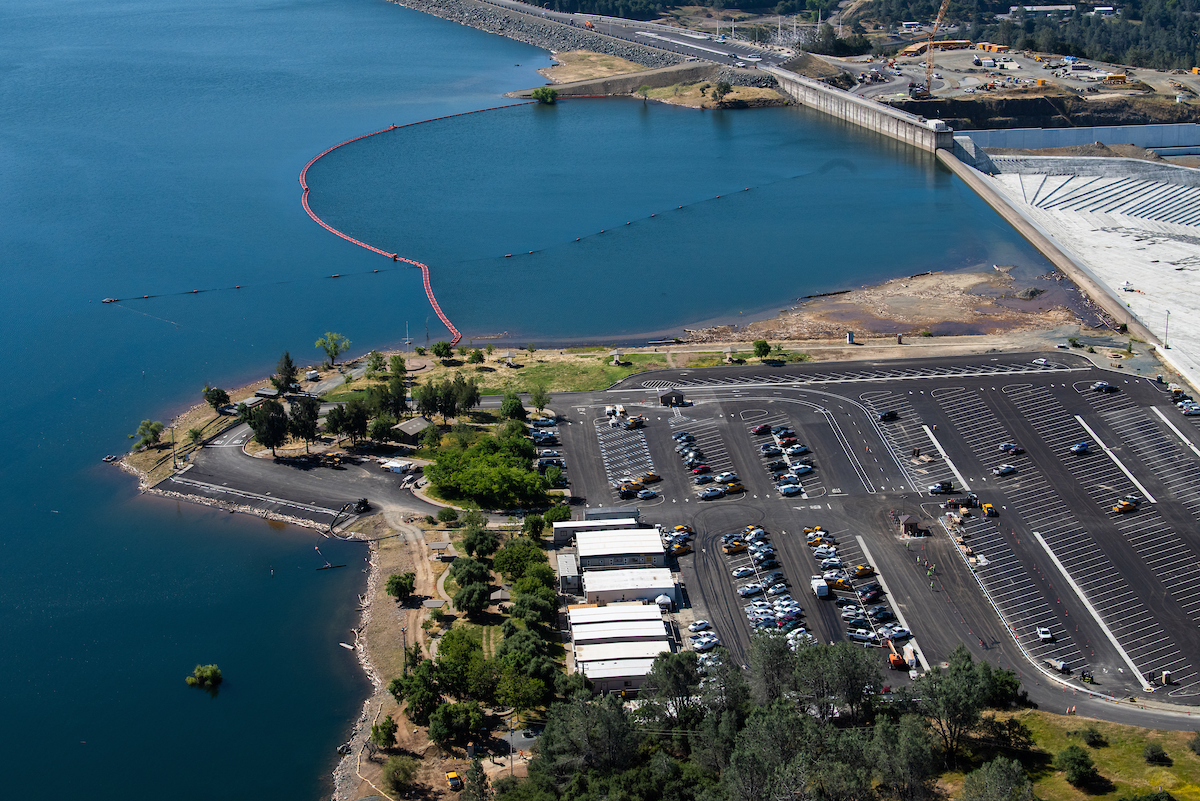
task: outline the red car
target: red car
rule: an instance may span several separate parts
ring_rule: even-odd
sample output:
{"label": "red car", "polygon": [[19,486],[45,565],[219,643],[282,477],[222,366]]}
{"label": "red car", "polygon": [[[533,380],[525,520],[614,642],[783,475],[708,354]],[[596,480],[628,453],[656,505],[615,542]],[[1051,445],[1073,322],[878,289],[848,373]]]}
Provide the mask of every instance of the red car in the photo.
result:
{"label": "red car", "polygon": [[710,472],[710,467],[704,464],[701,464],[692,469],[692,474],[699,474],[706,473]]}
{"label": "red car", "polygon": [[770,432],[770,427],[766,424],[760,424],[750,429],[750,433],[757,435],[765,434]]}
{"label": "red car", "polygon": [[778,439],[778,443],[781,447],[785,447],[797,444],[798,441],[796,437],[792,436],[787,436]]}

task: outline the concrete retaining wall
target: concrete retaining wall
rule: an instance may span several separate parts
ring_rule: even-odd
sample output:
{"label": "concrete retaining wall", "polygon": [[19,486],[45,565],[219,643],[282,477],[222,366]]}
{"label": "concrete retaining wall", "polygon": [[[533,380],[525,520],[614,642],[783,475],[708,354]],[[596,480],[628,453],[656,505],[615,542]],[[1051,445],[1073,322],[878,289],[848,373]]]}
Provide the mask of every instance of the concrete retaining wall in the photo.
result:
{"label": "concrete retaining wall", "polygon": [[1071,147],[1100,142],[1107,144],[1132,144],[1151,149],[1171,147],[1200,147],[1200,125],[1193,123],[1179,123],[1069,128],[1032,128],[977,130],[966,132],[978,147],[1036,149],[1060,147]]}
{"label": "concrete retaining wall", "polygon": [[953,132],[943,121],[926,119],[858,96],[806,77],[774,67],[764,66],[762,70],[776,77],[782,91],[791,97],[798,103],[927,151],[953,147]]}

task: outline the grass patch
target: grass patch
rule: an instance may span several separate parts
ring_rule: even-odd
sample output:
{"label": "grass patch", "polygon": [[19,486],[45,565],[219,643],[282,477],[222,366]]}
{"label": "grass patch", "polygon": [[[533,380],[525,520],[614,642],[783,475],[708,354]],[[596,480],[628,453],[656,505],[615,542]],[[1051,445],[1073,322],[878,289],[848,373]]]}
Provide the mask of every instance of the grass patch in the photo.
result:
{"label": "grass patch", "polygon": [[[980,749],[975,756],[977,765],[999,755],[1016,756],[1023,762],[1033,784],[1036,797],[1045,801],[1082,801],[1086,799],[1116,799],[1155,792],[1160,787],[1182,801],[1200,801],[1200,758],[1187,747],[1195,733],[1163,731],[1032,711],[997,717],[1017,717],[1032,733],[1034,747],[1029,751],[1013,753]],[[1071,744],[1085,748],[1093,758],[1100,774],[1110,784],[1082,791],[1069,784],[1062,773],[1054,770],[1051,764],[1053,757]],[[1148,744],[1159,744],[1171,761],[1170,765],[1157,765],[1146,762],[1145,751]],[[1108,745],[1089,747],[1086,740],[1100,741],[1087,735],[1089,728],[1098,733]],[[945,774],[943,785],[957,778],[961,782],[962,775]]]}
{"label": "grass patch", "polygon": [[558,65],[538,71],[556,83],[560,83],[609,77],[615,75],[644,71],[646,67],[615,56],[580,50],[556,54],[554,57]]}
{"label": "grass patch", "polygon": [[647,97],[669,103],[698,108],[714,108],[742,103],[770,101],[781,101],[785,99],[775,90],[755,87],[734,86],[721,105],[712,98],[712,83],[707,81],[673,85],[649,90]]}
{"label": "grass patch", "polygon": [[[237,424],[236,418],[218,415],[206,404],[188,411],[178,419],[173,433],[175,458],[182,468],[186,462],[185,457],[197,449],[187,433],[195,427],[202,432],[201,440],[206,440]],[[148,476],[148,484],[153,485],[166,478],[174,471],[172,453],[172,430],[168,428],[163,431],[158,445],[140,451],[127,454],[124,458],[125,463]]]}

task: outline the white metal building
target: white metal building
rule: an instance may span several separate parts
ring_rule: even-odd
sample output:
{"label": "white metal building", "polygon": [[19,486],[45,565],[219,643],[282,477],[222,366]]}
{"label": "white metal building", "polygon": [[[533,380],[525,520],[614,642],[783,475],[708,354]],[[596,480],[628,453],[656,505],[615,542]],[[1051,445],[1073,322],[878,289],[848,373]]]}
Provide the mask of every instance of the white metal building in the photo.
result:
{"label": "white metal building", "polygon": [[576,553],[559,553],[557,557],[558,575],[561,593],[573,595],[581,592],[580,575]]}
{"label": "white metal building", "polygon": [[582,531],[633,529],[639,528],[638,519],[627,515],[629,510],[625,510],[626,517],[615,519],[600,519],[572,520],[553,523],[553,543],[558,544],[567,543]]}
{"label": "white metal building", "polygon": [[588,570],[583,577],[583,591],[588,603],[603,603],[627,601],[653,601],[661,595],[668,595],[673,602],[677,602],[677,589],[670,570],[665,568],[636,568],[626,569]]}
{"label": "white metal building", "polygon": [[576,667],[581,667],[584,663],[602,661],[648,659],[652,659],[659,654],[671,651],[671,644],[664,636],[662,640],[627,642],[617,642],[581,645],[574,647]]}
{"label": "white metal building", "polygon": [[573,627],[571,632],[573,643],[576,647],[583,645],[597,645],[606,643],[660,641],[668,636],[665,621],[660,620],[628,621],[580,624]]}
{"label": "white metal building", "polygon": [[605,606],[574,606],[568,607],[568,616],[569,622],[572,627],[583,624],[630,621],[662,621],[662,612],[656,606],[639,603],[615,603]]}
{"label": "white metal building", "polygon": [[638,567],[663,567],[665,563],[665,550],[658,532],[653,529],[623,529],[619,530],[584,531],[575,534],[580,566],[584,571]]}

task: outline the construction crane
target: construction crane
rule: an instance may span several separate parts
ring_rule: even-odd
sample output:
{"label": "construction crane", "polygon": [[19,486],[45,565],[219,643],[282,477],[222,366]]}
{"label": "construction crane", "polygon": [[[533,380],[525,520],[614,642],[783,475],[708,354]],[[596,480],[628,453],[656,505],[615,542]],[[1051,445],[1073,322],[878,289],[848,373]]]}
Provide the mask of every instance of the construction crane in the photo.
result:
{"label": "construction crane", "polygon": [[923,90],[916,90],[909,95],[915,99],[927,99],[931,97],[934,66],[934,41],[948,7],[950,0],[942,0],[939,11],[931,29],[927,43],[926,56],[925,81]]}

